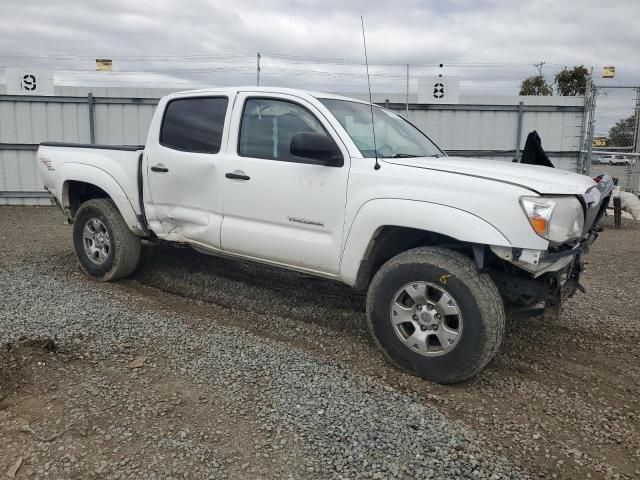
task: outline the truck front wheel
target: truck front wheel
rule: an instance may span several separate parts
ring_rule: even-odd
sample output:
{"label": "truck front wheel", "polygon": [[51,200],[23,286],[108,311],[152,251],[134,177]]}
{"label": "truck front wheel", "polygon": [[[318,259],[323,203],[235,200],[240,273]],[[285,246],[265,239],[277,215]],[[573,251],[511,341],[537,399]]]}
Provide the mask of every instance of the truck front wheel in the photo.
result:
{"label": "truck front wheel", "polygon": [[78,210],[74,219],[73,232],[73,240],[76,256],[83,271],[88,275],[100,281],[110,281],[129,276],[135,269],[139,263],[141,252],[141,241],[128,227],[115,205],[108,199],[101,198],[90,200],[82,204]]}
{"label": "truck front wheel", "polygon": [[426,379],[440,383],[456,383],[476,375],[491,359],[501,344],[505,323],[504,307],[498,290],[488,275],[479,273],[472,260],[458,252],[438,247],[420,247],[400,254],[385,263],[375,275],[370,285],[367,300],[367,314],[372,335],[391,361],[402,369]]}

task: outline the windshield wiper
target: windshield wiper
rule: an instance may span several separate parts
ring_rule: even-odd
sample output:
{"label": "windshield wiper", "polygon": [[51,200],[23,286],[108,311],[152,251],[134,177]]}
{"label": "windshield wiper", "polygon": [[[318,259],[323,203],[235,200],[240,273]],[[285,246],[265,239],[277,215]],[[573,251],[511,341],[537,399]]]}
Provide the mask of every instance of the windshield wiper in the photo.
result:
{"label": "windshield wiper", "polygon": [[413,158],[418,157],[418,155],[403,153],[397,153],[387,158]]}

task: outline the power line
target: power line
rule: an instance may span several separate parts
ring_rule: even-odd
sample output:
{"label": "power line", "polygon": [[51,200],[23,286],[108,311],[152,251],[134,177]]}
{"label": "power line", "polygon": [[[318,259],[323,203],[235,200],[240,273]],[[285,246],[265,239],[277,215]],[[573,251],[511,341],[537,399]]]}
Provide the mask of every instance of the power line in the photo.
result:
{"label": "power line", "polygon": [[[241,53],[215,54],[163,55],[123,55],[115,54],[106,56],[114,60],[131,61],[160,61],[193,62],[219,61],[244,58],[248,60],[254,60],[256,53],[239,52]],[[362,65],[362,59],[355,59],[320,57],[274,53],[261,53],[262,57],[269,57],[287,60],[291,63],[342,64]],[[105,55],[43,53],[0,52],[0,57],[34,58],[52,60],[94,60]],[[448,66],[463,67],[475,67],[479,66],[500,67],[521,66],[530,65],[530,62],[458,62],[454,61],[444,63]],[[412,66],[437,67],[441,62],[426,63],[403,60],[404,61],[371,61],[370,64],[404,67],[408,63]]]}
{"label": "power line", "polygon": [[[201,54],[179,55],[146,55],[142,56],[138,55],[108,55],[111,59],[134,60],[176,60],[174,61],[185,60],[196,61],[204,59],[223,59],[247,57],[253,57],[256,53],[231,53],[227,54]],[[90,55],[70,54],[48,53],[31,53],[9,52],[0,52],[0,57],[42,58],[47,59],[95,60],[105,55]]]}

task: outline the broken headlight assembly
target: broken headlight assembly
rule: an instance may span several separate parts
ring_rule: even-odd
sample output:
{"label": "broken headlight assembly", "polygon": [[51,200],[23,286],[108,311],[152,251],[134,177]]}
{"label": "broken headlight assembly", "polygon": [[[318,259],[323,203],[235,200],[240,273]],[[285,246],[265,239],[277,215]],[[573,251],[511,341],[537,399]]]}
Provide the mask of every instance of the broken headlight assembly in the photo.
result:
{"label": "broken headlight assembly", "polygon": [[584,226],[584,213],[582,205],[576,197],[568,196],[556,197],[521,197],[520,203],[534,231],[540,236],[553,244],[559,244],[582,238]]}

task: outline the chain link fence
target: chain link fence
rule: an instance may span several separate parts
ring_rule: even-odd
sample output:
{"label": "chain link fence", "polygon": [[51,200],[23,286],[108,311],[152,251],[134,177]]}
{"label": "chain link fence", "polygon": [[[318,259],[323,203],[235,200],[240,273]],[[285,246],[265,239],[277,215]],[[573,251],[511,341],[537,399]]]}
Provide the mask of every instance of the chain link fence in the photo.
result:
{"label": "chain link fence", "polygon": [[639,195],[640,165],[640,87],[592,86],[588,93],[586,115],[587,132],[583,152],[585,159],[583,166],[584,173],[591,174],[596,174],[604,171],[618,179],[618,185],[623,189]]}

